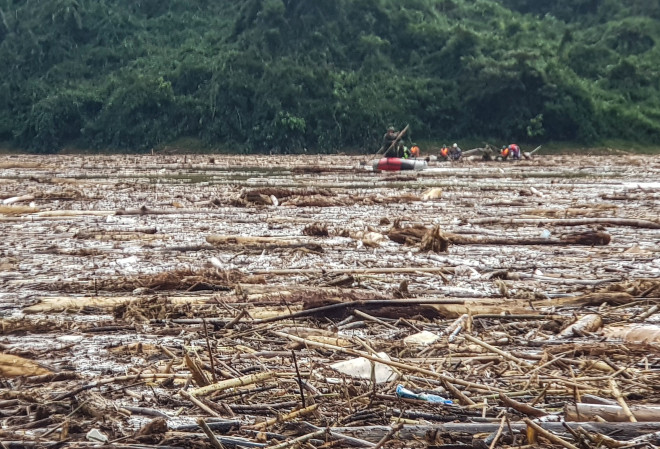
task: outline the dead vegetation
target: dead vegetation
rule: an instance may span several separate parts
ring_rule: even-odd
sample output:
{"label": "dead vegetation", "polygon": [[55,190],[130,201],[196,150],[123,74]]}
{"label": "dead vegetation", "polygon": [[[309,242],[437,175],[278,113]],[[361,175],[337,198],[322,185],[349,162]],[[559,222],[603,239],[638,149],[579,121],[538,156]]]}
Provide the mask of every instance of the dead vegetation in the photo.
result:
{"label": "dead vegetation", "polygon": [[[0,162],[11,178],[16,167],[29,175],[0,185],[5,244],[0,260],[0,330],[0,441],[6,448],[117,448],[288,447],[479,448],[542,446],[585,449],[656,446],[660,444],[660,259],[657,204],[659,164],[641,156],[638,164],[620,164],[607,158],[580,157],[563,166],[561,157],[541,157],[517,163],[446,163],[412,175],[371,174],[349,157],[280,157],[272,174],[273,158],[156,155],[86,157],[84,166],[76,156],[57,157],[51,162],[56,172],[37,158]],[[626,207],[602,204],[602,198],[626,198]],[[500,189],[504,171],[510,191]]]}

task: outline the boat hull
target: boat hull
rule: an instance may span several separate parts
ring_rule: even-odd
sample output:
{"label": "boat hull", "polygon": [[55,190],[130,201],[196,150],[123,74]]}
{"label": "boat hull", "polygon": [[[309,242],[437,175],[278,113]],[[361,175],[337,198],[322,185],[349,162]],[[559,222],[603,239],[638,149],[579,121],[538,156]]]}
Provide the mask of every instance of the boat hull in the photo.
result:
{"label": "boat hull", "polygon": [[423,159],[408,159],[389,157],[391,158],[382,158],[373,162],[372,164],[374,171],[394,171],[417,170],[424,170],[427,166],[427,162]]}

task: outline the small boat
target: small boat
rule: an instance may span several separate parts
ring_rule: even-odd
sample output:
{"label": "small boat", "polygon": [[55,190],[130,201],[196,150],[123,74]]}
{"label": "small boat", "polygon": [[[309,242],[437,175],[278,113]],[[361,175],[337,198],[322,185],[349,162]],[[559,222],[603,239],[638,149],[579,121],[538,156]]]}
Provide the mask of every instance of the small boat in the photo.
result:
{"label": "small boat", "polygon": [[392,171],[415,170],[424,170],[427,166],[427,161],[423,159],[407,159],[392,157],[387,157],[373,161],[372,165],[374,171]]}

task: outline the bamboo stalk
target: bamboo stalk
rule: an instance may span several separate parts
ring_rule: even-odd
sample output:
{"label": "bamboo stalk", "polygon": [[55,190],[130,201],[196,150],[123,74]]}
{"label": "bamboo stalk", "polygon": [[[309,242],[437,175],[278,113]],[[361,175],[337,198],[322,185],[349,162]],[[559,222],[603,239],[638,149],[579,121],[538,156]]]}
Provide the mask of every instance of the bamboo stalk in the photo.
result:
{"label": "bamboo stalk", "polygon": [[443,386],[456,398],[457,398],[460,404],[466,406],[475,405],[476,403],[471,399],[455,387],[452,383],[448,382],[443,382]]}
{"label": "bamboo stalk", "polygon": [[224,445],[219,442],[212,431],[204,420],[203,418],[198,418],[197,422],[207,436],[212,446],[216,449],[225,449]]}
{"label": "bamboo stalk", "polygon": [[528,418],[523,418],[523,421],[527,424],[528,428],[532,428],[536,433],[542,436],[551,442],[555,444],[559,444],[567,449],[580,449],[569,442],[558,436],[546,430]]}
{"label": "bamboo stalk", "polygon": [[637,422],[637,420],[632,412],[628,406],[622,394],[619,389],[616,380],[613,378],[609,378],[609,385],[613,395],[614,396],[628,418],[630,422]]}
{"label": "bamboo stalk", "polygon": [[505,406],[510,407],[517,411],[536,418],[548,415],[547,413],[541,410],[535,408],[531,406],[514,400],[508,397],[501,392],[499,395],[500,400],[504,403]]}
{"label": "bamboo stalk", "polygon": [[366,319],[377,323],[394,330],[398,330],[398,328],[376,317],[370,315],[359,310],[355,310],[353,313]]}
{"label": "bamboo stalk", "polygon": [[275,372],[264,372],[221,381],[207,386],[195,389],[189,393],[193,396],[202,396],[213,392],[220,391],[241,386],[245,386],[260,382],[271,378],[275,376]]}
{"label": "bamboo stalk", "polygon": [[495,448],[504,428],[504,424],[506,423],[506,416],[503,416],[500,425],[494,438],[492,442],[489,447],[489,449],[493,449]]}
{"label": "bamboo stalk", "polygon": [[316,431],[293,439],[276,445],[274,446],[270,446],[269,449],[285,449],[305,442],[315,438],[320,437],[326,434],[326,429],[321,429],[323,430]]}
{"label": "bamboo stalk", "polygon": [[221,417],[216,411],[212,409],[202,402],[200,401],[188,392],[184,390],[179,390],[179,394],[190,401],[202,410],[215,417]]}
{"label": "bamboo stalk", "polygon": [[465,333],[464,338],[494,353],[496,353],[509,360],[523,367],[531,369],[534,366],[527,362],[518,358],[507,352],[501,350],[477,338]]}
{"label": "bamboo stalk", "polygon": [[381,439],[374,447],[374,449],[379,449],[385,445],[394,435],[395,434],[403,428],[404,424],[403,422],[399,422],[393,426]]}
{"label": "bamboo stalk", "polygon": [[254,430],[260,430],[268,427],[279,422],[284,422],[289,421],[298,417],[307,415],[314,412],[319,406],[319,404],[313,404],[313,405],[292,412],[278,417],[269,419],[263,422],[257,423],[248,427]]}

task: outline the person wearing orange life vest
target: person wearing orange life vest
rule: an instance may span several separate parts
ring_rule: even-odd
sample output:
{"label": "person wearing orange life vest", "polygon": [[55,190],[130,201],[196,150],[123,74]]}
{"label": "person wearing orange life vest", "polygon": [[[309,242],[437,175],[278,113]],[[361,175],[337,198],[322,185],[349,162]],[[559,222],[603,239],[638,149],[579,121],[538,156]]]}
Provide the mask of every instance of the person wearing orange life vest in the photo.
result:
{"label": "person wearing orange life vest", "polygon": [[501,150],[500,154],[503,160],[506,160],[510,156],[515,160],[521,160],[521,150],[518,144],[511,144],[509,145],[504,145]]}
{"label": "person wearing orange life vest", "polygon": [[445,144],[444,143],[440,151],[440,157],[444,159],[444,160],[448,160],[450,156],[450,151],[449,147]]}
{"label": "person wearing orange life vest", "polygon": [[410,149],[411,157],[416,158],[418,158],[420,155],[420,150],[419,146],[415,143],[412,143],[412,147]]}

